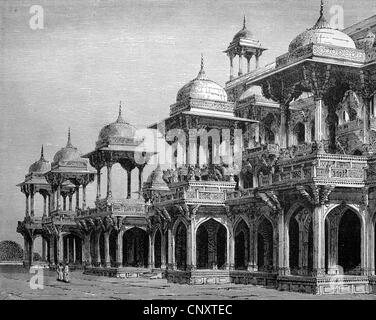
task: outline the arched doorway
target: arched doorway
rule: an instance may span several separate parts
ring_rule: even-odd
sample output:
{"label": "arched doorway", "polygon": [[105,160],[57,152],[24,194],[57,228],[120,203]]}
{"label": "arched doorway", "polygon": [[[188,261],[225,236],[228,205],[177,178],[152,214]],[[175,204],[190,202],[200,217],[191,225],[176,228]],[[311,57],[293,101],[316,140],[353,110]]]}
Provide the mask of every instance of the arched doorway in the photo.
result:
{"label": "arched doorway", "polygon": [[125,232],[123,236],[123,262],[124,266],[143,267],[148,268],[148,255],[149,245],[148,236],[147,232],[137,227],[133,227]]}
{"label": "arched doorway", "polygon": [[110,265],[112,266],[116,266],[116,261],[117,243],[117,237],[118,235],[116,231],[115,230],[111,230],[109,237],[109,247]]}
{"label": "arched doorway", "polygon": [[344,274],[360,274],[361,252],[361,226],[359,217],[351,210],[345,211],[340,220],[338,230],[338,265],[342,267]]}
{"label": "arched doorway", "polygon": [[222,269],[226,267],[227,249],[227,231],[225,227],[220,223],[214,220],[215,219],[211,219],[201,224],[197,230],[196,237],[197,255],[198,267],[203,269],[212,268],[217,269]]}
{"label": "arched doorway", "polygon": [[247,269],[248,265],[249,257],[249,229],[247,225],[244,221],[245,220],[241,220],[238,224],[235,231],[235,269],[239,269],[242,270]]}
{"label": "arched doorway", "polygon": [[105,244],[104,233],[103,230],[100,234],[99,239],[99,250],[100,260],[101,266],[105,266]]}
{"label": "arched doorway", "polygon": [[300,122],[296,124],[293,131],[294,132],[295,140],[296,144],[301,144],[305,142],[305,127],[303,123]]}
{"label": "arched doorway", "polygon": [[259,271],[271,271],[273,267],[273,227],[271,223],[268,219],[264,217],[261,221],[258,226],[257,235],[257,263]]}
{"label": "arched doorway", "polygon": [[154,264],[155,268],[161,268],[161,237],[162,239],[161,233],[159,229],[158,228],[154,236]]}
{"label": "arched doorway", "polygon": [[299,268],[299,225],[296,219],[296,214],[290,218],[289,225],[289,262],[290,270],[291,274],[298,274]]}
{"label": "arched doorway", "polygon": [[97,261],[96,248],[96,234],[93,230],[90,235],[90,250],[91,260],[93,265],[96,265]]}
{"label": "arched doorway", "polygon": [[181,270],[185,270],[187,265],[187,229],[184,224],[183,222],[180,222],[176,230],[175,237],[175,261],[177,269]]}

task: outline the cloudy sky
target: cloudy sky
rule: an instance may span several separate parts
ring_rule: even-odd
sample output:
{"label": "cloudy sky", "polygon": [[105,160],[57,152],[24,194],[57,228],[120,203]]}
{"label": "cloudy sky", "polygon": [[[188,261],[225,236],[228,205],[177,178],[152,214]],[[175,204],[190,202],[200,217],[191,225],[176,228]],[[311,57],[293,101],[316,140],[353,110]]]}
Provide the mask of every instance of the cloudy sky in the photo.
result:
{"label": "cloudy sky", "polygon": [[[204,53],[206,74],[213,80],[223,85],[228,80],[229,62],[223,51],[242,26],[243,15],[247,15],[247,26],[268,50],[261,59],[261,64],[272,62],[277,56],[286,52],[290,41],[299,33],[314,24],[319,14],[319,1],[285,0],[202,0],[198,1],[166,0],[101,1],[97,0],[40,0],[36,1],[0,0],[0,217],[0,240],[11,239],[22,243],[22,237],[16,233],[17,220],[22,220],[24,216],[24,196],[16,186],[24,177],[30,164],[39,158],[40,146],[44,143],[46,159],[52,159],[55,152],[66,144],[67,127],[71,127],[73,144],[83,153],[91,151],[95,144],[100,128],[116,119],[119,100],[124,101],[125,120],[140,128],[168,116],[169,106],[175,102],[176,94],[180,87],[197,75],[200,62],[200,54]],[[345,27],[376,13],[376,2],[372,0],[361,0],[356,2],[348,0],[329,0],[326,6],[326,12],[333,5],[343,5]],[[33,30],[28,23],[32,16],[29,8],[34,5],[40,5],[44,10],[44,29]],[[125,194],[124,175],[118,167],[115,171],[115,186],[118,196]],[[94,186],[89,191],[88,206],[93,206]],[[41,198],[36,206],[41,209]]]}

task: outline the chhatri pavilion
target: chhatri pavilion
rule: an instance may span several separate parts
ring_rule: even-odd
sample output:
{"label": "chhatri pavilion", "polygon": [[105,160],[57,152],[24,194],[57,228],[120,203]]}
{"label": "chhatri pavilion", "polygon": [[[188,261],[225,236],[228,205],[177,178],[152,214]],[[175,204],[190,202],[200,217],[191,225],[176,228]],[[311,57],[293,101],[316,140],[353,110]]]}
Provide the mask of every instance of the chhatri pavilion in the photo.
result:
{"label": "chhatri pavilion", "polygon": [[[169,282],[195,284],[236,283],[262,285],[277,289],[320,294],[365,293],[376,292],[375,258],[376,250],[376,15],[341,31],[331,27],[324,15],[324,7],[322,2],[318,20],[289,43],[287,52],[262,68],[258,60],[266,50],[247,28],[245,18],[242,28],[234,37],[225,51],[230,61],[230,77],[224,88],[208,78],[203,59],[197,76],[178,91],[175,102],[171,104],[169,117],[149,126],[166,148],[151,148],[146,141],[131,124],[127,123],[120,107],[117,120],[102,127],[92,152],[83,155],[73,144],[69,132],[66,146],[57,151],[51,162],[46,159],[42,148],[40,159],[31,165],[24,181],[18,185],[26,197],[25,218],[18,223],[17,231],[24,237],[24,265],[33,265],[34,240],[42,238],[42,259],[51,269],[63,261],[87,274],[126,277],[132,274],[162,274]],[[112,167],[118,163],[126,172],[126,197],[116,198],[113,191]],[[97,184],[95,205],[90,209],[86,203],[86,188],[91,182]],[[144,182],[143,172],[153,156],[159,159],[156,167]],[[34,202],[39,195],[43,201],[43,212],[36,212]],[[106,172],[106,190],[101,190],[101,172]],[[132,183],[132,170],[138,175],[137,183]],[[131,190],[134,185],[138,186],[136,193]]]}

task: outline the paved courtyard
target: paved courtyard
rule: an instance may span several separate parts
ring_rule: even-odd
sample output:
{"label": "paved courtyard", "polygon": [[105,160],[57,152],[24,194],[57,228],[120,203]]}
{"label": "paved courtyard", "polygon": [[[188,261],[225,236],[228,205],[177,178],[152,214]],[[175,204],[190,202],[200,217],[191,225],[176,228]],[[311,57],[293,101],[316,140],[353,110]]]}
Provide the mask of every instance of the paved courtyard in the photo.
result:
{"label": "paved courtyard", "polygon": [[228,285],[212,285],[194,286],[173,284],[167,283],[166,279],[157,279],[135,278],[120,279],[87,275],[83,275],[81,271],[77,271],[71,272],[71,283],[67,284],[56,281],[54,271],[44,270],[44,289],[31,290],[29,282],[33,274],[29,274],[27,270],[20,267],[0,266],[0,299],[110,299],[187,299],[191,300],[198,299],[258,299],[283,299],[281,300],[292,299],[304,300],[309,299],[367,299],[376,300],[376,295],[345,295],[337,296],[329,295],[325,297],[299,293],[281,292],[273,289],[269,289],[259,286],[226,284]]}

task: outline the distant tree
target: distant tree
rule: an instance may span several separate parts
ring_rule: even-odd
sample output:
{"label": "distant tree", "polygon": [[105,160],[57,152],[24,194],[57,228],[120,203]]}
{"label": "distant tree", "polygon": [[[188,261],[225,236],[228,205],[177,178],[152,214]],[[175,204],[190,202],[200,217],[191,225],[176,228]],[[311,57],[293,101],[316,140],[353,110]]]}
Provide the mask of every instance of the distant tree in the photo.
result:
{"label": "distant tree", "polygon": [[0,242],[0,261],[22,261],[23,259],[23,250],[19,244],[13,241],[7,240]]}

